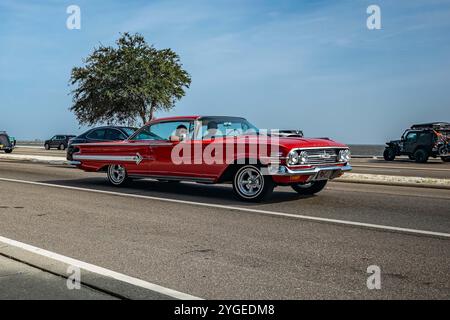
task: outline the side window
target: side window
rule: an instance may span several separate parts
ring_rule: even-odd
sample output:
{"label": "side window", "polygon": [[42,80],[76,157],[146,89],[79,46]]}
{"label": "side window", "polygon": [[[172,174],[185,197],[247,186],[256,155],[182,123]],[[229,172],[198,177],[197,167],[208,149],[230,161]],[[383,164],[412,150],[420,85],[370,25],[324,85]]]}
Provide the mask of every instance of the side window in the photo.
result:
{"label": "side window", "polygon": [[406,138],[407,143],[408,142],[416,142],[417,140],[417,133],[415,132],[409,132]]}
{"label": "side window", "polygon": [[177,121],[173,122],[163,122],[154,124],[146,127],[141,130],[132,140],[170,140],[170,137],[177,134],[177,128],[185,128],[189,132],[188,136],[192,136],[193,128],[193,123],[185,121]]}
{"label": "side window", "polygon": [[104,140],[105,138],[105,129],[98,129],[90,132],[87,136],[88,139],[97,140]]}
{"label": "side window", "polygon": [[170,136],[176,135],[177,131],[177,128],[185,128],[186,131],[192,133],[191,129],[190,131],[191,126],[190,122],[181,121],[178,121],[174,122],[164,122],[155,124],[150,126],[150,132],[162,138],[162,140],[170,140]]}
{"label": "side window", "polygon": [[124,134],[119,130],[115,129],[108,129],[106,132],[106,134],[105,139],[108,140],[116,141],[117,140],[125,140],[126,138]]}

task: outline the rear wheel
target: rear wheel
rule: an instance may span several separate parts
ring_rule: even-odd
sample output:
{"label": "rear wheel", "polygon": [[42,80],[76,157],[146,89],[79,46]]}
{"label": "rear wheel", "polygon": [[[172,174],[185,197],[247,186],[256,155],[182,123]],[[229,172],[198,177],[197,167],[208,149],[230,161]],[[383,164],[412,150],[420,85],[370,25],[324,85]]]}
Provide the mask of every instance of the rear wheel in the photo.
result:
{"label": "rear wheel", "polygon": [[446,162],[450,162],[450,157],[441,157],[442,161]]}
{"label": "rear wheel", "polygon": [[409,155],[408,158],[411,160],[415,160],[414,156],[413,155]]}
{"label": "rear wheel", "polygon": [[275,185],[271,177],[267,175],[263,175],[260,168],[254,165],[247,165],[238,169],[234,176],[233,181],[233,189],[238,198],[248,201],[257,202],[264,200],[270,197],[274,189]]}
{"label": "rear wheel", "polygon": [[394,160],[396,155],[395,154],[395,153],[394,149],[390,148],[386,148],[384,151],[383,156],[386,161],[392,161]]}
{"label": "rear wheel", "polygon": [[12,150],[10,149],[6,150],[5,149],[5,153],[9,154],[12,153]]}
{"label": "rear wheel", "polygon": [[429,156],[426,150],[422,149],[419,149],[415,151],[414,156],[416,162],[419,163],[426,163],[428,160]]}
{"label": "rear wheel", "polygon": [[116,186],[121,186],[127,183],[128,181],[128,177],[126,169],[121,165],[115,164],[109,166],[107,172],[108,181],[113,185]]}
{"label": "rear wheel", "polygon": [[310,183],[304,184],[296,184],[291,186],[296,192],[302,195],[312,195],[321,191],[324,189],[328,181],[326,180],[322,180],[324,181],[314,181]]}

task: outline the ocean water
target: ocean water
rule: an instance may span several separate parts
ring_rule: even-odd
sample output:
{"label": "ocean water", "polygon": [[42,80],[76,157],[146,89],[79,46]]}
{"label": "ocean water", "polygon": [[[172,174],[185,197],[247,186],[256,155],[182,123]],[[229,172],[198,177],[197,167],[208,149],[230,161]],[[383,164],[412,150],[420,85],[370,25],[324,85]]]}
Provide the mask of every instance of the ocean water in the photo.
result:
{"label": "ocean water", "polygon": [[383,145],[362,145],[364,144],[358,145],[353,145],[349,145],[352,155],[358,156],[356,155],[371,156],[382,156],[385,146]]}

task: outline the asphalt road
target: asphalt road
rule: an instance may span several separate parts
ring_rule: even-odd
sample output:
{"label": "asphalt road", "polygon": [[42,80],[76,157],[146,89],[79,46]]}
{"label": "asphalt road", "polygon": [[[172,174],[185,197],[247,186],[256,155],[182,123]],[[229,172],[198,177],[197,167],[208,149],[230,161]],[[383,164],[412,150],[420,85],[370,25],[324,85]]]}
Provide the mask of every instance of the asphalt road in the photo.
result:
{"label": "asphalt road", "polygon": [[[83,173],[76,169],[60,166],[0,161],[0,235],[78,259],[173,289],[207,299],[229,299],[400,298],[450,298],[450,239],[352,225],[351,221],[450,234],[450,191],[446,190],[332,183],[319,196],[299,197],[288,188],[278,188],[271,202],[260,204],[247,204],[234,200],[230,186],[209,186],[186,183],[175,185],[139,179],[131,187],[120,189],[110,187],[102,174]],[[367,290],[367,268],[370,264],[380,266],[382,274],[382,290]],[[37,185],[1,180],[1,178],[40,182],[58,186],[70,186],[89,189],[70,190],[46,185]],[[340,225],[321,221],[310,221],[302,216],[345,220],[351,223]],[[90,190],[116,191],[124,195],[98,193]],[[181,201],[167,203],[159,198]],[[141,198],[126,196],[141,194]],[[287,213],[293,216],[284,216],[279,213]]]}
{"label": "asphalt road", "polygon": [[[392,162],[387,162],[380,158],[375,159],[369,158],[356,158],[352,159],[353,171],[354,173],[375,174],[385,175],[404,176],[418,177],[441,178],[441,179],[450,178],[450,163],[445,163],[439,159],[430,159],[428,163],[424,164],[419,164],[412,161],[405,157],[401,157]],[[66,151],[51,149],[53,150],[47,150],[37,146],[32,148],[19,146],[18,148],[14,150],[14,154],[47,156],[64,157],[66,156]]]}

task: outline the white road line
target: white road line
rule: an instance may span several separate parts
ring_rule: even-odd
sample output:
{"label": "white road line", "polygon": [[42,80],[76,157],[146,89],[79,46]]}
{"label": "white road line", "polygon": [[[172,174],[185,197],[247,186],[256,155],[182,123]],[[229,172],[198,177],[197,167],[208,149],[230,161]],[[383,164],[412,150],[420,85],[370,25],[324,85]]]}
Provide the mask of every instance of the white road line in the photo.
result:
{"label": "white road line", "polygon": [[139,279],[122,274],[105,268],[94,265],[46,250],[11,239],[0,236],[0,242],[12,246],[20,248],[29,252],[67,264],[82,269],[121,281],[129,284],[147,289],[167,296],[182,300],[201,300],[203,299],[167,288]]}
{"label": "white road line", "polygon": [[4,178],[0,178],[0,181],[50,187],[88,192],[125,197],[152,200],[173,203],[185,204],[213,208],[217,208],[229,210],[256,213],[270,216],[294,218],[307,221],[331,223],[339,225],[360,227],[378,230],[404,233],[416,235],[434,236],[437,237],[450,238],[450,233],[446,233],[422,230],[374,224],[350,221],[309,216],[286,213],[263,210],[207,203],[158,197],[123,193],[111,191],[100,190],[85,188],[52,184],[30,181]]}
{"label": "white road line", "polygon": [[391,166],[387,166],[367,165],[363,165],[353,164],[352,162],[352,167],[367,168],[372,168],[391,169],[407,169],[414,170],[433,171],[450,171],[450,169],[440,168],[433,168],[427,167],[429,168],[422,167],[424,168],[418,167],[403,167]]}

